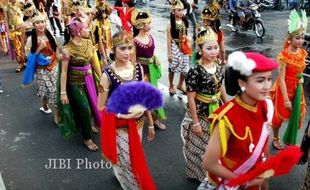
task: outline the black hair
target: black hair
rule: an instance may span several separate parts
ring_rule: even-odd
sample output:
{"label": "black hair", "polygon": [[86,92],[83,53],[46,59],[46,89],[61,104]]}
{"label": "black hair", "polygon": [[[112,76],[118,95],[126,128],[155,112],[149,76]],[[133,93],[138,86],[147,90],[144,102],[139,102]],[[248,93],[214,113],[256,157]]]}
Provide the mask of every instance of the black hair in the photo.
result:
{"label": "black hair", "polygon": [[139,33],[140,30],[133,26],[133,37],[136,37]]}
{"label": "black hair", "polygon": [[[177,31],[176,28],[176,23],[174,14],[170,13],[170,19],[171,29],[170,29],[172,37]],[[184,22],[186,29],[190,26],[189,25],[188,21],[184,15],[182,18],[183,23]],[[187,35],[187,30],[185,31],[186,33]]]}
{"label": "black hair", "polygon": [[5,12],[2,10],[4,9],[0,7],[0,13],[1,13]]}
{"label": "black hair", "polygon": [[240,87],[238,83],[238,79],[242,80],[246,82],[247,82],[248,78],[247,76],[243,75],[238,71],[235,70],[231,67],[226,67],[225,72],[225,85],[226,93],[231,96],[235,96],[236,95],[241,91]]}
{"label": "black hair", "polygon": [[68,24],[66,27],[65,25],[64,34],[64,44],[62,45],[67,45],[65,44],[69,43],[71,37],[71,33]]}
{"label": "black hair", "polygon": [[28,3],[25,4],[23,8],[24,9],[26,9],[32,6],[32,4],[28,2]]}
{"label": "black hair", "polygon": [[[47,37],[53,51],[56,52],[57,48],[57,46],[56,42],[54,38],[48,29],[46,29],[45,32],[46,37]],[[32,32],[32,40],[31,53],[35,53],[37,49],[38,45],[37,36],[35,29],[33,29]]]}

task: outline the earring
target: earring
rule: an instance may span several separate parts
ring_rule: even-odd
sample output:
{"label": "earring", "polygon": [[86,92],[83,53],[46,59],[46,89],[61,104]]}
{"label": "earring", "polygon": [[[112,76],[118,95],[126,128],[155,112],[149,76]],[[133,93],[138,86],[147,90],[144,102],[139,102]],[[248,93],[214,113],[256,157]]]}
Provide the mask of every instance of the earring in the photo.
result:
{"label": "earring", "polygon": [[288,43],[290,44],[291,42],[289,39]]}
{"label": "earring", "polygon": [[247,89],[243,86],[241,88],[242,93],[243,92]]}

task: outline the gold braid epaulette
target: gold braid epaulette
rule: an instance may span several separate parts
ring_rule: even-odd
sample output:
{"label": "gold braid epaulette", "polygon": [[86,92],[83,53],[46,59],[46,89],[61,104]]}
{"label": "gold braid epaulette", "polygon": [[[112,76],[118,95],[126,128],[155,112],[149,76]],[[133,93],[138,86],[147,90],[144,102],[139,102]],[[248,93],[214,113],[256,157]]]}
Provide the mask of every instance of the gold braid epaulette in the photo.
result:
{"label": "gold braid epaulette", "polygon": [[221,144],[222,152],[221,156],[225,156],[225,155],[227,151],[227,139],[226,128],[228,128],[233,136],[238,139],[240,140],[244,140],[248,138],[249,137],[250,138],[250,142],[253,143],[253,138],[250,127],[248,126],[245,127],[245,132],[244,136],[239,136],[235,131],[233,126],[225,114],[234,106],[234,103],[230,102],[219,114],[211,114],[209,117],[213,119],[213,120],[210,126],[211,135],[217,122],[218,121],[219,132],[220,136],[220,140]]}

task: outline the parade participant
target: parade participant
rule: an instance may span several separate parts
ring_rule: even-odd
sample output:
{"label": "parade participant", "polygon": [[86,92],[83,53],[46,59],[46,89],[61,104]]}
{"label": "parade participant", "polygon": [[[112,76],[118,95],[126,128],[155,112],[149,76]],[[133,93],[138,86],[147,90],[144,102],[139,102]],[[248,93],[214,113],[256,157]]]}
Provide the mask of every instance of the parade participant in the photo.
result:
{"label": "parade participant", "polygon": [[309,119],[308,124],[306,128],[305,134],[307,139],[307,152],[304,152],[304,154],[308,154],[306,156],[302,156],[304,157],[308,159],[309,160],[305,160],[308,161],[308,165],[305,180],[304,178],[304,182],[302,186],[301,190],[306,190],[310,189],[310,160],[309,162],[310,158],[308,155],[309,153],[310,141],[310,121]]}
{"label": "parade participant", "polygon": [[197,4],[198,4],[198,0],[181,0],[182,4],[183,4],[186,11],[186,15],[185,13],[187,19],[191,21],[193,32],[193,40],[195,44],[196,36],[196,23],[197,21],[195,16],[194,9],[198,9]]}
{"label": "parade participant", "polygon": [[94,13],[92,25],[90,38],[92,41],[98,57],[98,61],[100,61],[100,66],[102,71],[108,64],[108,56],[106,56],[110,53],[111,47],[108,50],[108,46],[111,46],[111,30],[110,23],[108,18],[112,11],[112,9],[107,2],[103,1],[96,6]]}
{"label": "parade participant", "polygon": [[3,56],[8,55],[7,39],[7,35],[5,21],[4,11],[1,7],[0,9],[0,43],[2,54]]}
{"label": "parade participant", "polygon": [[202,28],[197,35],[197,40],[196,44],[198,45],[200,53],[202,56],[197,65],[190,69],[185,79],[188,101],[186,114],[181,125],[181,135],[183,142],[183,151],[186,163],[186,175],[190,178],[197,179],[202,182],[206,176],[206,173],[202,166],[202,158],[208,143],[210,131],[209,130],[209,123],[206,119],[212,112],[218,108],[221,99],[226,103],[226,96],[222,86],[224,76],[224,68],[220,63],[217,57],[218,57],[219,49],[217,41],[217,36],[211,28]]}
{"label": "parade participant", "polygon": [[112,8],[118,11],[118,15],[121,21],[123,30],[126,30],[128,32],[132,31],[132,27],[131,18],[132,13],[135,9],[134,4],[132,1],[133,0],[122,0],[122,6],[115,6]]}
{"label": "parade participant", "polygon": [[[269,134],[268,130],[272,117],[274,111],[272,101],[266,97],[271,86],[272,78],[272,71],[278,67],[278,64],[272,60],[258,53],[254,52],[242,53],[244,52],[234,52],[228,56],[228,63],[225,74],[225,86],[227,94],[236,97],[223,105],[208,117],[211,123],[210,130],[211,134],[207,150],[203,158],[203,165],[208,172],[209,182],[216,186],[220,190],[226,189],[226,179],[233,178],[239,175],[254,169],[256,165],[266,160],[266,155],[268,155],[268,138]],[[239,188],[257,190],[266,185],[264,179],[258,177]],[[232,189],[238,189],[238,187]]]}
{"label": "parade participant", "polygon": [[69,0],[61,0],[61,12],[60,10],[61,14],[61,19],[64,24],[64,26],[67,26],[69,24],[70,18],[70,7],[68,1]]}
{"label": "parade participant", "polygon": [[[302,74],[306,66],[305,59],[307,56],[307,52],[302,47],[304,40],[304,32],[306,32],[307,24],[307,19],[306,14],[303,10],[301,19],[295,9],[290,14],[289,20],[288,35],[283,49],[278,56],[277,60],[280,65],[279,71],[279,75],[271,91],[271,96],[275,106],[275,114],[272,122],[273,132],[273,147],[279,150],[283,148],[279,135],[279,130],[283,122],[289,119],[288,126],[283,139],[284,143],[289,144],[295,144],[296,142],[297,131],[301,126],[304,117],[306,112],[306,104],[302,85],[303,81]],[[300,99],[295,103],[296,98]]]}
{"label": "parade participant", "polygon": [[46,25],[45,18],[38,14],[31,18],[34,29],[32,30],[31,41],[32,42],[31,47],[30,53],[27,60],[27,66],[26,70],[24,74],[23,85],[27,85],[31,83],[34,77],[36,86],[37,94],[41,99],[42,103],[42,107],[40,109],[43,113],[48,114],[53,113],[49,106],[50,104],[55,106],[54,116],[54,120],[57,125],[58,121],[58,112],[56,106],[56,84],[58,72],[57,56],[56,55],[57,49],[57,45],[55,40],[51,34],[49,30],[47,30]]}
{"label": "parade participant", "polygon": [[205,27],[210,26],[218,36],[218,42],[220,50],[219,56],[222,62],[222,63],[226,63],[225,49],[224,44],[224,33],[221,29],[221,25],[219,13],[220,13],[220,7],[216,1],[214,0],[213,0],[211,4],[207,6],[204,7],[201,13],[202,25]]}
{"label": "parade participant", "polygon": [[184,6],[179,0],[175,0],[172,4],[170,16],[170,22],[167,27],[167,42],[169,69],[169,91],[170,95],[176,94],[176,90],[173,83],[174,75],[176,73],[180,73],[180,78],[177,87],[177,89],[185,93],[186,91],[183,85],[184,80],[187,73],[189,69],[189,61],[190,63],[189,55],[191,55],[191,44],[187,36],[188,20],[184,17],[183,12]]}
{"label": "parade participant", "polygon": [[[154,39],[150,33],[151,27],[152,18],[149,12],[139,10],[134,12],[131,19],[134,26],[133,30],[134,34],[134,42],[136,53],[136,58],[137,62],[141,64],[143,68],[144,74],[144,80],[150,82],[154,86],[158,88],[158,81],[161,76],[161,68],[160,63],[158,59],[154,54],[155,47],[155,43]],[[166,126],[159,121],[167,118],[163,109],[161,108],[157,110],[152,114],[152,119],[154,120],[154,124],[160,129],[165,130]]]}
{"label": "parade participant", "polygon": [[106,0],[100,0],[96,8],[98,9],[101,15],[98,15],[97,19],[99,23],[98,24],[102,31],[103,43],[104,47],[106,51],[106,55],[109,55],[111,51],[112,47],[112,33],[111,24],[109,20],[109,17],[112,12],[113,9],[112,8]]}
{"label": "parade participant", "polygon": [[[21,25],[21,29],[20,29],[22,33],[21,43],[23,48],[22,50],[25,57],[27,60],[27,56],[31,45],[28,46],[30,47],[26,47],[27,45],[27,39],[32,35],[33,23],[33,17],[35,17],[36,13],[35,5],[32,3],[29,2],[24,4],[22,9],[23,13],[23,24]],[[42,14],[41,16],[43,16]]]}
{"label": "parade participant", "polygon": [[[105,70],[102,76],[98,102],[100,110],[104,110],[108,99],[118,86],[134,81],[143,81],[143,69],[141,65],[137,63],[132,63],[130,59],[134,49],[133,38],[131,34],[125,31],[121,31],[113,35],[112,40],[113,48],[112,50],[114,55],[115,61],[110,64]],[[136,171],[131,170],[132,166],[131,159],[133,155],[130,155],[129,146],[129,129],[125,126],[116,128],[117,155],[118,162],[113,165],[114,172],[123,189],[140,189],[141,181],[137,181],[135,174]],[[142,139],[143,120],[141,118],[143,112],[141,113],[117,114],[117,121],[128,121],[137,118],[137,128],[140,140]],[[153,124],[151,122],[148,131],[148,140],[150,141],[155,138],[155,133]],[[150,111],[146,112],[148,118],[152,117]],[[102,146],[107,146],[107,144],[102,144]],[[102,143],[105,141],[102,138]]]}
{"label": "parade participant", "polygon": [[15,56],[16,60],[17,60],[18,66],[16,69],[16,72],[21,72],[25,67],[25,57],[24,52],[22,46],[22,32],[19,30],[22,24],[22,19],[23,15],[19,7],[18,1],[16,0],[10,0],[10,1],[6,6],[4,10],[5,10],[6,23],[8,24],[9,34],[9,38],[12,43]]}
{"label": "parade participant", "polygon": [[91,125],[91,114],[94,116],[95,122],[99,127],[101,123],[100,114],[97,105],[97,97],[96,90],[92,74],[92,67],[97,75],[101,76],[100,68],[94,63],[94,50],[91,41],[82,37],[87,36],[89,32],[85,23],[82,23],[80,19],[74,17],[69,25],[69,34],[65,34],[65,41],[63,49],[61,77],[60,91],[62,104],[70,104],[73,112],[75,124],[81,129],[84,140],[83,142],[90,151],[98,151],[98,147],[93,141],[91,137],[92,128]]}

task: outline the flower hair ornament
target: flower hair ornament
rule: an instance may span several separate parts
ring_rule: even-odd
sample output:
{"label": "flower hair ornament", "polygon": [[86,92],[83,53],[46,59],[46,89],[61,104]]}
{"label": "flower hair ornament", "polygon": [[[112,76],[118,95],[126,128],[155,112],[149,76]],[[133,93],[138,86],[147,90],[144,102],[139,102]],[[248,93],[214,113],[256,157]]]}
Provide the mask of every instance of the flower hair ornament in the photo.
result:
{"label": "flower hair ornament", "polygon": [[273,60],[259,53],[255,52],[250,52],[244,53],[240,51],[238,51],[231,53],[228,57],[228,67],[232,67],[232,69],[241,72],[239,73],[246,76],[250,76],[255,72],[260,72],[271,71],[277,68],[278,64]]}
{"label": "flower hair ornament", "polygon": [[77,17],[75,17],[70,21],[69,26],[69,27],[71,31],[79,36],[81,36],[81,33],[80,33],[83,28],[87,28],[87,26],[84,22],[83,24],[81,20],[80,22]]}
{"label": "flower hair ornament", "polygon": [[299,31],[306,32],[307,28],[307,18],[305,10],[302,10],[301,13],[301,18],[298,13],[295,9],[293,10],[292,10],[289,16],[288,23],[288,32],[290,36],[295,36],[297,31],[297,33],[301,32]]}

